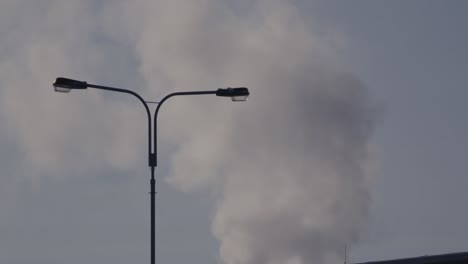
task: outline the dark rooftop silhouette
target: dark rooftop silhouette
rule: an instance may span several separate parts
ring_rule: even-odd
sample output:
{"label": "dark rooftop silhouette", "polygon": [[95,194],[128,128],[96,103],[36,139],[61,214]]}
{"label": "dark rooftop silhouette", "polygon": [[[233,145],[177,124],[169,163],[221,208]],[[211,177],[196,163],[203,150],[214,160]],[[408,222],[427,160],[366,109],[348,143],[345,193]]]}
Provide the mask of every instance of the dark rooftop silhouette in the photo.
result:
{"label": "dark rooftop silhouette", "polygon": [[380,261],[376,261],[359,263],[356,264],[468,264],[468,252],[462,252],[458,253],[444,254],[440,255],[426,256],[399,259]]}

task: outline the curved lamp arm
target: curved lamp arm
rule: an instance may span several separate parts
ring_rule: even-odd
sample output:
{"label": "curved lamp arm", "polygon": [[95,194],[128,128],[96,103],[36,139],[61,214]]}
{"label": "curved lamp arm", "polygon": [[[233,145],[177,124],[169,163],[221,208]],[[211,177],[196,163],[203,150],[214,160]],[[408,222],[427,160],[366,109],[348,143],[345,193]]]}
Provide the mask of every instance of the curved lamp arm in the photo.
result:
{"label": "curved lamp arm", "polygon": [[135,92],[129,90],[117,88],[98,85],[91,84],[87,84],[87,87],[104,90],[106,90],[124,93],[130,94],[138,98],[145,108],[147,114],[148,122],[148,160],[150,168],[155,166],[154,161],[153,155],[151,149],[152,142],[151,133],[151,114],[148,106],[144,99],[138,94]]}
{"label": "curved lamp arm", "polygon": [[154,166],[157,166],[157,119],[159,111],[160,108],[165,101],[170,98],[175,96],[194,95],[216,94],[218,92],[215,90],[213,91],[199,91],[181,92],[177,92],[166,95],[158,104],[155,111],[154,118],[154,145],[153,149],[154,153],[153,158],[153,162]]}
{"label": "curved lamp arm", "polygon": [[62,77],[58,77],[53,84],[55,92],[69,93],[71,90],[93,88],[117,92],[130,94],[138,98],[145,108],[147,114],[148,122],[148,159],[150,167],[154,167],[154,160],[153,155],[151,149],[152,144],[151,133],[151,116],[149,108],[145,101],[140,95],[135,92],[129,90],[117,88],[98,85],[93,84],[89,84],[86,82]]}

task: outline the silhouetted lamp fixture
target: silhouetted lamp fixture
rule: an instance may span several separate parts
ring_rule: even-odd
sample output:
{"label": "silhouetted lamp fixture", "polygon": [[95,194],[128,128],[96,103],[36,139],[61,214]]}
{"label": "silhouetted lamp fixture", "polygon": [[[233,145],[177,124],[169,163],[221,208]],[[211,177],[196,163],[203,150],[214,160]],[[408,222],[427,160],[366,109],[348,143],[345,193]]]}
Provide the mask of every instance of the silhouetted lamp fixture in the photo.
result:
{"label": "silhouetted lamp fixture", "polygon": [[[216,90],[204,91],[198,91],[176,92],[167,95],[159,101],[155,111],[153,124],[151,118],[151,114],[147,102],[138,94],[130,90],[112,87],[90,84],[86,82],[60,77],[59,76],[53,84],[55,92],[67,93],[74,89],[81,89],[92,88],[130,94],[138,98],[145,108],[148,119],[148,162],[151,169],[151,177],[150,181],[151,191],[150,190],[151,198],[151,264],[155,264],[155,182],[154,172],[157,165],[157,118],[160,108],[165,101],[170,98],[175,96],[198,95],[203,95],[214,94],[221,97],[229,97],[233,101],[246,101],[249,95],[248,89],[244,87],[234,88],[221,88]],[[155,128],[152,130],[152,125]]]}
{"label": "silhouetted lamp fixture", "polygon": [[54,89],[57,92],[69,93],[72,89],[86,89],[89,85],[85,82],[74,80],[66,78],[60,77],[61,78],[57,78],[55,82],[53,83]]}
{"label": "silhouetted lamp fixture", "polygon": [[246,101],[249,95],[249,92],[247,88],[243,87],[238,87],[240,88],[229,88],[223,89],[221,88],[216,91],[216,95],[218,96],[225,97],[229,97],[233,100],[231,101]]}

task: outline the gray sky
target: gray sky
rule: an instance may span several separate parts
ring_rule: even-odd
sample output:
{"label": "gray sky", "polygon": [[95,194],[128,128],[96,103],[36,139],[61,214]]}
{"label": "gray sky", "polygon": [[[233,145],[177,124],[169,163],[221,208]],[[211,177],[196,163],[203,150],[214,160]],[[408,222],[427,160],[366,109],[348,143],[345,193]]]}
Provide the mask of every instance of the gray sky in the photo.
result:
{"label": "gray sky", "polygon": [[174,90],[209,89],[226,86],[250,86],[253,97],[243,105],[213,98],[178,99],[165,105],[160,120],[160,158],[157,220],[158,261],[165,263],[303,263],[340,263],[345,242],[349,244],[352,262],[468,251],[468,215],[464,209],[467,163],[467,125],[465,111],[467,59],[466,12],[468,5],[465,1],[241,1],[234,3],[219,1],[54,1],[6,1],[0,4],[0,119],[0,263],[124,263],[149,261],[149,171],[146,165],[146,124],[141,106],[134,98],[95,91],[74,91],[66,95],[53,93],[51,85],[55,77],[65,76],[105,85],[130,88],[152,101]]}

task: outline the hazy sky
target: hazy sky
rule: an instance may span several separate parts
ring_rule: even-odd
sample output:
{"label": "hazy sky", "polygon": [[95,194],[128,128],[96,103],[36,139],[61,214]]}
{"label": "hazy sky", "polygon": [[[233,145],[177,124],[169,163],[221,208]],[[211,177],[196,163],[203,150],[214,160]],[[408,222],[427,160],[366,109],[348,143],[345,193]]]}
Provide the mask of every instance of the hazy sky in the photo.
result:
{"label": "hazy sky", "polygon": [[157,221],[157,263],[197,263],[262,264],[341,263],[345,242],[350,250],[350,263],[463,251],[468,251],[468,214],[465,209],[468,162],[468,128],[465,103],[468,66],[467,2],[461,1],[308,1],[250,0],[234,1],[114,1],[2,0],[0,8],[0,263],[132,263],[149,261],[149,171],[147,167],[145,114],[138,101],[127,96],[90,90],[55,94],[50,84],[60,75],[99,84],[128,88],[156,101],[164,94],[178,90],[200,90],[231,86],[248,86],[253,94],[247,103],[235,104],[221,98],[179,98],[165,105],[160,118]]}

